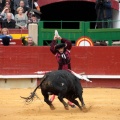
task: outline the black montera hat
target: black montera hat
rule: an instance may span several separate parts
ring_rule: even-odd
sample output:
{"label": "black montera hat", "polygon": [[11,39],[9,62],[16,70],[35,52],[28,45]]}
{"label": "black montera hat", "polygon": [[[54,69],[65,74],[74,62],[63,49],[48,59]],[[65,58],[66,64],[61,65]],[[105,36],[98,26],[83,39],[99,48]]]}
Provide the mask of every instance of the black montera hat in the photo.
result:
{"label": "black montera hat", "polygon": [[10,38],[7,36],[6,36],[2,38],[2,42],[4,46],[9,46],[10,42]]}
{"label": "black montera hat", "polygon": [[66,46],[65,43],[59,43],[61,44],[57,44],[55,47],[56,50],[62,48]]}

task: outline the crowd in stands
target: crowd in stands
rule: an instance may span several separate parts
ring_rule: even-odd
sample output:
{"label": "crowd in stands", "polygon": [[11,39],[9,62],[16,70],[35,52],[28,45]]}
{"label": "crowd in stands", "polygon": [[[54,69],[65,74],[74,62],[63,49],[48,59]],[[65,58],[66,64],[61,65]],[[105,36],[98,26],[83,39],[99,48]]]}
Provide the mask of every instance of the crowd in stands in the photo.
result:
{"label": "crowd in stands", "polygon": [[[0,33],[0,39],[1,43],[5,46],[9,46],[12,39],[13,39],[11,35],[9,33],[9,29],[28,29],[28,25],[31,23],[33,23],[37,24],[39,22],[40,18],[40,8],[38,4],[38,0],[0,0],[0,30],[1,28]],[[23,37],[21,40],[24,46],[35,46],[36,44],[34,42],[32,37],[27,37],[27,42]]]}
{"label": "crowd in stands", "polygon": [[[40,10],[40,6],[38,4],[38,0],[0,0],[0,28],[2,29],[1,32],[0,38],[2,41],[4,46],[5,45],[9,45],[10,41],[12,38],[13,37],[9,35],[8,29],[28,29],[28,27],[30,23],[34,23],[37,24],[39,22],[40,18],[40,14],[41,14]],[[96,28],[106,28],[110,27],[111,29],[112,25],[111,21],[112,19],[112,13],[111,8],[112,10],[111,4],[111,0],[96,0],[96,5],[95,5],[97,17],[97,21],[99,21],[100,22],[96,22]],[[32,37],[27,37],[28,41],[25,41],[25,39],[22,39],[23,45],[28,46],[34,46],[35,44],[33,42]],[[105,46],[108,45],[104,42],[101,42],[100,40],[99,44],[95,42],[94,45],[96,46],[103,45],[101,46]],[[8,42],[3,42],[3,41],[7,41]],[[106,22],[103,22],[104,21]]]}
{"label": "crowd in stands", "polygon": [[[13,40],[13,38],[9,33],[9,29],[5,28],[2,28],[0,32],[0,44],[1,44],[5,46],[9,46],[11,41]],[[37,46],[34,41],[32,37],[30,36],[25,36],[27,37],[24,36],[20,38],[21,42],[21,45],[26,46]],[[18,41],[18,40],[17,39],[17,41]]]}
{"label": "crowd in stands", "polygon": [[3,28],[14,29],[12,28],[23,29],[27,29],[29,24],[32,23],[38,23],[40,19],[40,8],[38,4],[37,0],[0,0],[0,27]]}

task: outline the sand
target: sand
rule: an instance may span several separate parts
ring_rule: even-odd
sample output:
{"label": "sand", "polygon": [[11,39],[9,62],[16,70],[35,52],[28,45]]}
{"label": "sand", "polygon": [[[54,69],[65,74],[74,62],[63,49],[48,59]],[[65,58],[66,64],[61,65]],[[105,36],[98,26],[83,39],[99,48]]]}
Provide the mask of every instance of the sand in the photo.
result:
{"label": "sand", "polygon": [[[29,96],[30,92],[34,91],[32,90],[34,89],[0,89],[0,120],[69,120],[67,119],[72,120],[120,120],[120,89],[96,88],[83,88],[84,92],[83,95],[84,101],[88,110],[89,111],[85,112],[81,111],[78,107],[74,108],[69,107],[69,110],[65,110],[63,106],[56,97],[56,98],[53,103],[56,109],[55,110],[51,110],[47,104],[43,101],[43,97],[40,91],[40,89],[37,90],[37,95],[38,95],[40,99],[38,99],[36,98],[32,103],[28,104],[26,104],[24,100],[19,97],[22,96]],[[66,102],[68,101],[66,100],[65,100]]]}

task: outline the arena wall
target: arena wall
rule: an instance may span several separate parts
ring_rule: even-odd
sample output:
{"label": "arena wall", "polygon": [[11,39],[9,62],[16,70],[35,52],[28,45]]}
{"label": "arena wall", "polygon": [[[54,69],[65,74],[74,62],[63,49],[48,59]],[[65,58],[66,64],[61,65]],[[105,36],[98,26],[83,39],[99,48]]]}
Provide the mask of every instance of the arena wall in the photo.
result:
{"label": "arena wall", "polygon": [[4,89],[2,88],[6,89],[15,88],[35,88],[37,85],[37,79],[27,78],[21,78],[23,79],[19,78],[14,78],[16,79],[12,78],[11,79],[9,78],[5,79],[0,79],[0,88]]}
{"label": "arena wall", "polygon": [[[50,4],[58,2],[73,1],[76,1],[74,0],[40,0],[39,3],[40,7]],[[114,0],[111,0],[112,4],[112,8],[118,10],[119,10],[119,5],[118,1]],[[82,1],[89,2],[95,2],[95,0],[76,0],[79,1],[84,2]]]}
{"label": "arena wall", "polygon": [[[89,79],[92,79],[93,83],[89,83],[82,81],[83,86],[86,87],[115,87],[120,88],[120,47],[73,47],[71,51],[71,56],[72,70],[78,73],[84,72],[89,76],[93,76]],[[22,47],[16,46],[6,46],[8,47],[1,46],[0,49],[0,76],[13,75],[36,75],[35,71],[36,72],[39,71],[43,71],[56,70],[57,68],[57,63],[54,55],[50,52],[49,47],[39,47],[41,46],[30,47],[20,46]],[[5,83],[5,78],[3,81],[1,78],[1,82]],[[29,81],[30,83],[32,76],[31,78],[30,76]],[[24,81],[23,77],[22,79],[21,77],[21,81]],[[16,80],[17,82],[17,79],[9,79],[12,80]],[[27,86],[27,83],[23,84]],[[31,86],[32,85],[28,85],[27,87]],[[105,77],[106,76],[110,76],[109,77]],[[100,77],[103,76],[105,76],[104,77]],[[18,85],[19,87],[19,82]]]}
{"label": "arena wall", "polygon": [[12,39],[19,39],[24,36],[28,36],[28,29],[23,29],[25,30],[21,29],[9,29],[9,31],[10,35],[14,38]]}

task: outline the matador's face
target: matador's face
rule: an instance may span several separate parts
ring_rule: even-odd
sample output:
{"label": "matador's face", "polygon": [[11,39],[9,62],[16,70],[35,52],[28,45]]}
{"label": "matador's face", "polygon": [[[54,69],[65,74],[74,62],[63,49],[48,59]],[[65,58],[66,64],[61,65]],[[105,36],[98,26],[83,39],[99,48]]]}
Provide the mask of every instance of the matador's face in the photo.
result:
{"label": "matador's face", "polygon": [[64,52],[64,46],[63,48],[59,48],[58,50],[61,54],[62,53]]}

